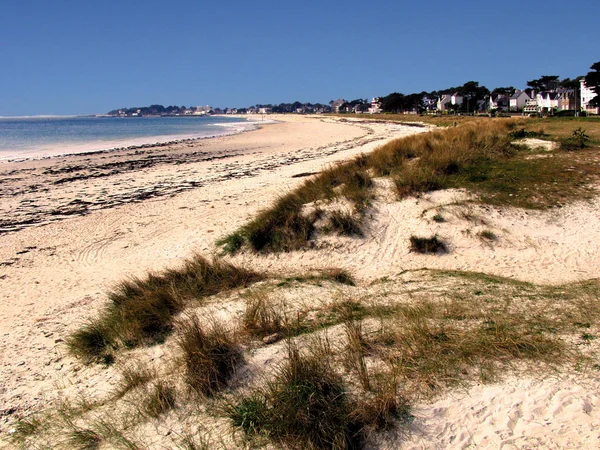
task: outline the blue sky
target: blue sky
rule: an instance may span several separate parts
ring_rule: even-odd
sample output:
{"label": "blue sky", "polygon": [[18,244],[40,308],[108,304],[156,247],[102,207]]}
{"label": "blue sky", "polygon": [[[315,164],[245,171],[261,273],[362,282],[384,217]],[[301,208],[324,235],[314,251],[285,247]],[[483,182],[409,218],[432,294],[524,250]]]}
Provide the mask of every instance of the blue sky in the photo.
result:
{"label": "blue sky", "polygon": [[102,113],[115,108],[154,104],[233,106],[300,101],[323,102],[342,97],[349,100],[387,94],[396,91],[406,93],[435,90],[474,80],[490,88],[511,85],[524,88],[527,80],[546,75],[573,77],[586,74],[591,64],[600,60],[598,29],[600,0],[583,0],[573,3],[537,0],[492,2],[481,1],[380,1],[330,0],[293,2],[262,0],[183,1],[127,0],[84,1],[80,0],[0,0],[0,115],[73,114]]}

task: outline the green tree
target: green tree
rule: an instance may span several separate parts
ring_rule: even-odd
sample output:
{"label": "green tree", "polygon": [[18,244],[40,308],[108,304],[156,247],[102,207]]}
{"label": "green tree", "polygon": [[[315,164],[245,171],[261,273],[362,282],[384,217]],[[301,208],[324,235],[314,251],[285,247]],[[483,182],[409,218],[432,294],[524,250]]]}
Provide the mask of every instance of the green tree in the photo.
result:
{"label": "green tree", "polygon": [[545,75],[537,79],[527,81],[527,85],[538,92],[542,91],[555,90],[558,86],[560,82],[559,80],[559,76],[549,76]]}
{"label": "green tree", "polygon": [[590,102],[589,104],[596,107],[600,106],[600,61],[591,65],[591,70],[585,77],[585,82],[588,87],[593,90],[596,95]]}
{"label": "green tree", "polygon": [[573,79],[567,78],[566,78],[560,81],[559,85],[563,88],[570,89],[579,89],[580,84],[580,80],[584,77],[583,76],[579,76]]}

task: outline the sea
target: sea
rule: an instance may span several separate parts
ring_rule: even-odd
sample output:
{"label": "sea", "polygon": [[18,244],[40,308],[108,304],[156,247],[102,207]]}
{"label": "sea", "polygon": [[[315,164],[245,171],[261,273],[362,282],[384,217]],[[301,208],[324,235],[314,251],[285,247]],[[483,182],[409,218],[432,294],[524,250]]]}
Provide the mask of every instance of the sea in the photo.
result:
{"label": "sea", "polygon": [[124,118],[116,117],[47,117],[38,116],[34,117],[0,117],[0,161],[6,161],[49,157],[62,155],[106,150],[189,139],[199,139],[239,133],[257,128],[258,123],[242,117],[205,116],[139,117]]}

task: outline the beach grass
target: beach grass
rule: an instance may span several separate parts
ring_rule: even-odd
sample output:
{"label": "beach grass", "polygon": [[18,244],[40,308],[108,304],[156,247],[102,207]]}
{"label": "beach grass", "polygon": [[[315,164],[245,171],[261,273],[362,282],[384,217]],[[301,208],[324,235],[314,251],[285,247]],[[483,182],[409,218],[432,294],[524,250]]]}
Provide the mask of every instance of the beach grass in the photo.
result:
{"label": "beach grass", "polygon": [[144,278],[135,278],[122,282],[108,294],[109,303],[97,317],[70,336],[67,343],[71,352],[87,362],[96,361],[112,362],[114,358],[114,351],[120,347],[132,348],[161,342],[173,329],[175,317],[188,305],[220,292],[247,285],[263,279],[263,276],[255,272],[239,268],[219,260],[210,261],[196,254],[177,269],[170,269],[158,274],[149,274]]}
{"label": "beach grass", "polygon": [[[397,139],[351,161],[321,172],[290,193],[282,197],[241,228],[218,242],[226,253],[232,254],[244,248],[260,252],[292,251],[303,247],[314,237],[316,222],[326,216],[331,230],[343,235],[362,236],[362,225],[373,198],[373,177],[388,177],[392,179],[399,199],[447,188],[465,188],[475,196],[479,202],[497,206],[509,206],[530,209],[545,209],[562,206],[574,200],[591,198],[596,192],[589,185],[598,179],[600,163],[595,156],[596,122],[588,121],[593,127],[592,138],[577,152],[558,150],[550,153],[531,149],[521,144],[515,137],[533,135],[556,140],[573,139],[573,133],[582,130],[580,123],[563,120],[548,120],[553,126],[546,127],[547,122],[540,119],[489,119],[469,117],[459,121],[459,125]],[[346,199],[354,206],[354,212],[327,211],[315,207],[306,214],[305,207],[318,201],[325,202],[340,198]]]}
{"label": "beach grass", "polygon": [[237,364],[242,361],[242,354],[232,334],[227,332],[221,323],[213,321],[207,331],[197,317],[193,315],[183,320],[179,325],[179,334],[177,342],[182,358],[185,371],[185,382],[195,392],[203,396],[212,397],[224,387],[235,370]]}

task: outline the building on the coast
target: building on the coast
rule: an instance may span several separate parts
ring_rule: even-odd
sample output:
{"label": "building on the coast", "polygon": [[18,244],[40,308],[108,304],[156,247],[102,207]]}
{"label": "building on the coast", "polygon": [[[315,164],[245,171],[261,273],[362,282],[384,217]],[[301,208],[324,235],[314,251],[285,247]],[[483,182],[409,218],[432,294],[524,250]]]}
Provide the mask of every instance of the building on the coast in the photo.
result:
{"label": "building on the coast", "polygon": [[369,114],[377,114],[382,112],[380,98],[378,97],[373,97],[370,106],[367,110]]}
{"label": "building on the coast", "polygon": [[268,107],[262,107],[258,109],[258,113],[261,114],[271,114],[272,112],[272,108]]}
{"label": "building on the coast", "polygon": [[536,97],[538,105],[539,113],[550,113],[558,109],[558,102],[557,93],[554,91],[543,91],[538,93]]}
{"label": "building on the coast", "polygon": [[338,113],[340,112],[340,108],[345,104],[348,102],[344,99],[338,99],[334,101],[329,102],[333,112]]}
{"label": "building on the coast", "polygon": [[495,110],[508,111],[509,107],[509,103],[510,97],[506,94],[493,94],[489,96],[489,101],[488,110]]}
{"label": "building on the coast", "polygon": [[510,101],[509,107],[511,112],[522,111],[525,106],[527,101],[531,99],[529,95],[525,92],[517,89],[514,93],[510,98],[509,103]]}
{"label": "building on the coast", "polygon": [[449,109],[451,105],[462,105],[463,101],[463,97],[457,93],[452,94],[444,94],[439,97],[437,101],[437,111],[444,111]]}
{"label": "building on the coast", "polygon": [[195,115],[205,115],[209,114],[212,109],[212,107],[208,105],[204,105],[206,106],[197,106],[194,110],[192,114]]}
{"label": "building on the coast", "polygon": [[422,104],[423,102],[425,112],[428,113],[432,113],[436,111],[437,109],[437,99],[433,97],[425,96],[422,99]]}
{"label": "building on the coast", "polygon": [[583,78],[580,82],[580,105],[581,111],[585,111],[587,113],[596,115],[600,114],[600,107],[591,106],[589,103],[597,94],[589,87],[586,84]]}
{"label": "building on the coast", "polygon": [[557,107],[558,111],[575,111],[579,110],[578,99],[576,93],[574,89],[561,88],[557,90],[556,95]]}

